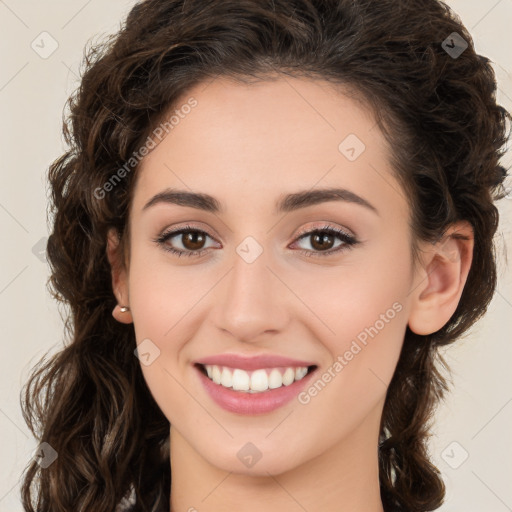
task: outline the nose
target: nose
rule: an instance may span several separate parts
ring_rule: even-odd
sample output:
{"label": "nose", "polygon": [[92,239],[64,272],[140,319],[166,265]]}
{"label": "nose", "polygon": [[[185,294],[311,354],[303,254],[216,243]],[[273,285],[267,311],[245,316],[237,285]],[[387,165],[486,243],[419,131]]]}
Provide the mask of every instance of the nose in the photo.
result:
{"label": "nose", "polygon": [[237,253],[234,255],[232,268],[216,288],[214,298],[214,322],[217,328],[228,333],[237,341],[248,342],[256,342],[261,341],[265,334],[271,333],[275,334],[285,330],[290,320],[290,311],[289,302],[294,296],[277,276],[277,272],[270,267],[266,252],[262,252],[254,261],[250,262]]}

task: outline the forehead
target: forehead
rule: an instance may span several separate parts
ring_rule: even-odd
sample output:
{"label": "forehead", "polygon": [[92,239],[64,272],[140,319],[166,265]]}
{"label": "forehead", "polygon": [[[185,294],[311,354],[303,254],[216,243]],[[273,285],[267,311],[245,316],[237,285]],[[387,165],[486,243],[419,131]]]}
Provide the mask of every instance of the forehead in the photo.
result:
{"label": "forehead", "polygon": [[[279,193],[320,186],[343,186],[365,197],[386,196],[388,200],[400,201],[400,188],[393,177],[389,162],[389,148],[369,108],[330,83],[319,80],[280,77],[274,80],[246,84],[223,78],[201,83],[190,89],[175,104],[164,120],[173,116],[177,121],[164,139],[141,162],[133,207],[140,209],[149,196],[167,187],[187,188],[212,195],[227,203],[227,196],[235,196],[244,208],[250,208],[266,200],[271,209]],[[196,106],[184,108],[188,103]]]}

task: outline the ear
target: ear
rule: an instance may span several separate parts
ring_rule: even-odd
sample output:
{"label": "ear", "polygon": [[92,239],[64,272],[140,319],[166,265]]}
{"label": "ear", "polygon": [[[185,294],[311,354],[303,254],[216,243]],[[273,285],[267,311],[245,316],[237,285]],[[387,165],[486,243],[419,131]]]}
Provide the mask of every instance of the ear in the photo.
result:
{"label": "ear", "polygon": [[412,290],[413,295],[409,318],[409,328],[414,332],[420,335],[430,334],[442,328],[449,320],[456,310],[466,282],[472,262],[474,242],[474,233],[471,225],[466,221],[461,221],[451,225],[441,240],[433,244],[427,242],[423,248],[423,255],[421,268],[417,271]]}
{"label": "ear", "polygon": [[112,286],[113,291],[118,303],[112,313],[113,317],[118,321],[127,324],[134,322],[130,311],[123,312],[120,310],[121,306],[129,306],[128,283],[128,275],[123,257],[121,253],[119,242],[119,235],[116,229],[114,228],[109,230],[107,237],[107,256],[111,266]]}

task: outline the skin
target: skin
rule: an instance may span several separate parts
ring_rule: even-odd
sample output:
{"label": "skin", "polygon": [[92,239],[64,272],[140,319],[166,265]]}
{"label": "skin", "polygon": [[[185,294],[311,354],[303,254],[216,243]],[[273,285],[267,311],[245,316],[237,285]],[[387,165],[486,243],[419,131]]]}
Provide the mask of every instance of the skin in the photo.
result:
{"label": "skin", "polygon": [[[441,329],[455,311],[470,268],[473,244],[471,227],[465,221],[453,225],[439,244],[420,243],[421,264],[413,267],[408,203],[389,165],[390,151],[369,110],[323,81],[281,77],[276,80],[247,85],[221,78],[192,88],[177,105],[194,96],[198,104],[141,163],[130,212],[130,254],[123,266],[113,231],[107,244],[114,292],[120,306],[129,305],[131,312],[122,313],[117,306],[112,313],[119,322],[133,323],[138,344],[148,337],[161,351],[152,364],[140,366],[151,393],[170,422],[172,482],[170,511],[301,511],[306,510],[383,512],[379,491],[377,448],[380,422],[386,391],[396,366],[407,325],[421,335]],[[320,375],[348,350],[356,337],[396,303],[402,307],[354,358],[306,405],[295,400],[268,414],[245,416],[223,410],[206,394],[192,365],[194,359],[222,353],[275,354],[316,362]],[[345,188],[368,200],[379,213],[349,201],[331,201],[284,214],[274,214],[274,204],[283,194],[332,186]],[[188,225],[209,233],[203,245],[208,250],[200,257],[176,257],[152,241],[161,233]],[[142,212],[147,200],[169,187],[211,194],[224,204],[224,212],[217,214],[162,202]],[[322,258],[310,235],[299,240],[299,231],[323,228],[326,224],[352,233],[360,243]],[[367,147],[355,161],[349,161],[337,148],[348,134],[355,134]],[[256,239],[264,252],[250,265],[235,250],[248,235]],[[262,453],[261,459],[248,469],[236,454],[249,441]],[[180,234],[165,243],[186,251],[195,249]],[[454,231],[470,237],[467,241],[448,238]],[[341,243],[335,236],[331,241],[336,248]]]}

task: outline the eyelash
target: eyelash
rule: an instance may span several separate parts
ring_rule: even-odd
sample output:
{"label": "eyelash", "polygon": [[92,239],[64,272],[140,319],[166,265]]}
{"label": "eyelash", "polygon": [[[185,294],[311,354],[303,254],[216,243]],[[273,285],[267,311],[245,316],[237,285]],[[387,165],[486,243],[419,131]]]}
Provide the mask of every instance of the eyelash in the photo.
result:
{"label": "eyelash", "polygon": [[[358,240],[341,229],[327,225],[322,228],[317,228],[299,234],[295,240],[298,241],[309,236],[319,233],[326,233],[337,236],[343,243],[335,249],[331,249],[327,251],[314,251],[303,249],[298,251],[309,257],[321,256],[322,257],[332,255],[341,251],[350,249],[360,242]],[[192,232],[204,234],[213,239],[213,237],[204,231],[187,225],[174,231],[165,232],[153,240],[166,251],[179,256],[184,255],[188,257],[195,256],[199,257],[210,248],[198,250],[199,251],[179,250],[175,249],[166,244],[168,240],[182,234]]]}

